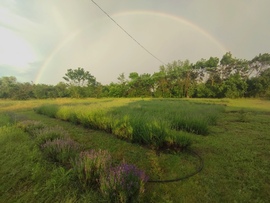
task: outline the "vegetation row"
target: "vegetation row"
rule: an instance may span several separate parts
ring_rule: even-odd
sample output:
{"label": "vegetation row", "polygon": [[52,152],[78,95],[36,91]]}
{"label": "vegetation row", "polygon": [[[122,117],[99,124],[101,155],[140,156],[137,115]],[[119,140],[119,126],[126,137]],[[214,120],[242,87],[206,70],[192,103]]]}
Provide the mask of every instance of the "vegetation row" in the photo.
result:
{"label": "vegetation row", "polygon": [[123,106],[119,107],[106,107],[106,103],[98,107],[99,104],[91,103],[87,104],[67,105],[59,105],[53,104],[47,105],[43,105],[35,109],[36,112],[41,114],[71,122],[77,124],[81,124],[87,128],[103,130],[113,134],[122,139],[148,146],[157,149],[166,149],[181,150],[191,145],[190,133],[202,135],[207,135],[209,132],[209,125],[214,125],[216,122],[219,115],[224,109],[224,107],[220,105],[211,105],[190,103],[186,101],[168,101],[156,100],[144,101],[130,102]]}
{"label": "vegetation row", "polygon": [[26,120],[18,123],[17,125],[26,132],[30,134],[42,152],[45,158],[65,168],[70,171],[75,180],[79,183],[82,190],[87,190],[91,189],[100,192],[103,196],[106,202],[137,202],[139,198],[144,192],[144,186],[148,179],[144,171],[140,170],[134,165],[123,162],[116,164],[110,154],[104,150],[83,150],[79,143],[76,142],[69,137],[67,132],[59,127],[48,128],[39,121]]}
{"label": "vegetation row", "polygon": [[94,76],[80,67],[76,69],[69,69],[63,78],[65,82],[60,82],[56,85],[36,84],[27,82],[23,83],[18,82],[15,76],[7,76],[0,78],[0,98],[24,99],[35,98],[40,99],[66,97],[78,98],[93,97],[130,97],[181,98],[185,97],[202,98],[226,98],[259,97],[270,98],[270,54],[266,53],[258,55],[251,60],[240,59],[233,57],[231,53],[227,51],[220,60],[216,57],[210,57],[208,60],[202,59],[193,64],[187,60],[177,60],[165,65],[160,66],[158,71],[152,74],[146,73],[140,74],[136,72],[129,73],[128,78],[122,72],[117,79],[119,81],[104,85],[98,82]]}

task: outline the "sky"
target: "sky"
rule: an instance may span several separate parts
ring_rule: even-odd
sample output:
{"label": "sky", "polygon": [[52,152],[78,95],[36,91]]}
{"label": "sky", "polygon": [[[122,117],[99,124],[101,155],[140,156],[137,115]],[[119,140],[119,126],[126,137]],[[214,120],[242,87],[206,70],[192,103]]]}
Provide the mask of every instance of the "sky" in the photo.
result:
{"label": "sky", "polygon": [[[173,62],[175,60],[189,60],[194,63],[202,58],[207,59],[211,56],[221,58],[226,52],[230,51],[234,57],[250,60],[260,53],[270,53],[270,14],[269,10],[270,4],[269,0],[149,0],[94,0],[97,4],[113,18],[128,34],[123,31],[90,0],[0,0],[0,77],[7,76],[15,76],[19,82],[29,82],[55,85],[60,82],[64,82],[63,77],[68,69],[76,69],[80,67],[89,72],[96,77],[97,81],[106,84],[117,81],[117,77],[123,72],[127,78],[132,71],[141,74],[158,72],[161,65]],[[144,50],[140,45],[148,50],[151,54]],[[136,44],[134,39],[141,45]]]}

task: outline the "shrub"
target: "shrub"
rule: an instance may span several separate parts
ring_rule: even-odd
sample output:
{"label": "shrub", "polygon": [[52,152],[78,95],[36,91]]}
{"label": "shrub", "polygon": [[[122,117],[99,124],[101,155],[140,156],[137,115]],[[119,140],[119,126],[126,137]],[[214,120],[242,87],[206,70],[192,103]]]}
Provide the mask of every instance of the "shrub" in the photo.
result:
{"label": "shrub", "polygon": [[59,108],[58,106],[54,104],[49,104],[51,105],[43,105],[37,108],[34,108],[35,111],[40,114],[44,114],[50,117],[55,118]]}
{"label": "shrub", "polygon": [[36,143],[40,146],[46,142],[47,141],[51,141],[55,139],[63,139],[68,137],[68,133],[62,128],[57,126],[55,127],[48,127],[41,129],[35,131],[33,135],[34,135]]}
{"label": "shrub", "polygon": [[148,178],[144,172],[144,171],[138,169],[136,166],[124,163],[123,163],[118,166],[110,169],[108,174],[101,179],[101,191],[105,198],[110,202],[128,202],[128,203],[132,202],[136,202],[139,200],[139,196],[143,193],[144,193],[144,186],[148,179]]}
{"label": "shrub", "polygon": [[107,151],[101,150],[95,151],[97,150],[91,150],[87,151],[81,152],[79,156],[75,158],[72,162],[72,165],[75,175],[79,180],[83,187],[91,187],[95,189],[99,188],[100,184],[100,178],[105,174],[107,169],[110,168],[111,164],[111,157],[109,153]]}
{"label": "shrub", "polygon": [[61,163],[65,165],[69,165],[70,164],[70,160],[75,158],[80,149],[80,147],[78,143],[69,138],[64,138],[66,139],[59,139],[49,140],[45,142],[45,143],[41,145],[41,148],[46,157],[48,157],[50,160],[55,161]]}
{"label": "shrub", "polygon": [[26,121],[22,121],[17,124],[17,126],[23,130],[24,131],[30,134],[30,135],[34,135],[37,130],[41,130],[41,129],[45,128],[44,124],[40,123],[42,122],[30,120],[24,120]]}

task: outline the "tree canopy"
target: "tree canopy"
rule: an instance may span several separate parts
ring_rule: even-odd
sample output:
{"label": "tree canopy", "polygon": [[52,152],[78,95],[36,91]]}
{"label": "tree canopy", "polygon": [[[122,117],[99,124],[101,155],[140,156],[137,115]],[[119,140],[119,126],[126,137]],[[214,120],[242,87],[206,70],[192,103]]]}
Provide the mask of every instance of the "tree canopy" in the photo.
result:
{"label": "tree canopy", "polygon": [[108,85],[103,85],[97,81],[95,77],[89,72],[80,67],[73,69],[68,69],[63,78],[65,82],[60,82],[56,85],[25,83],[18,82],[16,78],[12,76],[0,78],[0,98],[24,99],[35,98],[39,99],[63,97],[73,97],[77,98],[88,97],[168,97],[172,98],[193,97],[218,98],[229,97],[229,98],[248,97],[261,97],[270,98],[270,54],[266,53],[257,55],[251,60],[239,59],[235,57],[229,51],[222,56],[221,60],[217,57],[209,57],[209,59],[199,59],[196,63],[192,63],[188,60],[176,60],[166,65],[160,66],[158,70],[152,74],[132,72],[126,78],[125,73],[121,73],[117,78],[117,82],[113,82]]}

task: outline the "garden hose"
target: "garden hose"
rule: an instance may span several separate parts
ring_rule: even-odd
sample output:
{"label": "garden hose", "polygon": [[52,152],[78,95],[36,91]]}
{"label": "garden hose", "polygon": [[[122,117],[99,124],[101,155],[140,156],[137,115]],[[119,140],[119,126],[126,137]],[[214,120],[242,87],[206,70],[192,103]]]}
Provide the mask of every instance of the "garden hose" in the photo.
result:
{"label": "garden hose", "polygon": [[186,150],[186,151],[199,159],[199,166],[198,166],[196,171],[187,175],[185,175],[185,176],[173,179],[157,180],[148,180],[149,183],[162,183],[175,182],[187,179],[195,175],[201,171],[202,171],[203,167],[204,167],[204,163],[202,157],[197,153],[196,152],[189,149],[190,150]]}

